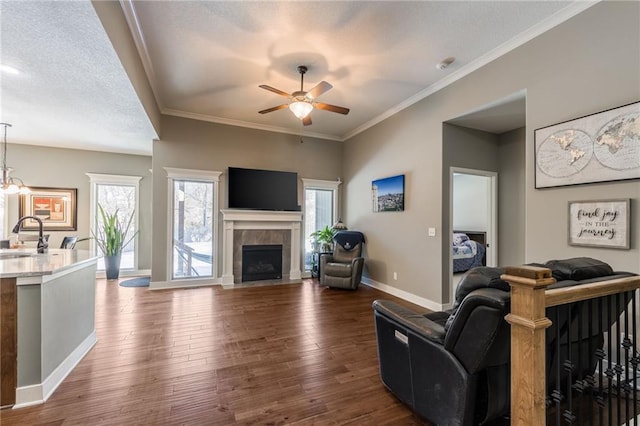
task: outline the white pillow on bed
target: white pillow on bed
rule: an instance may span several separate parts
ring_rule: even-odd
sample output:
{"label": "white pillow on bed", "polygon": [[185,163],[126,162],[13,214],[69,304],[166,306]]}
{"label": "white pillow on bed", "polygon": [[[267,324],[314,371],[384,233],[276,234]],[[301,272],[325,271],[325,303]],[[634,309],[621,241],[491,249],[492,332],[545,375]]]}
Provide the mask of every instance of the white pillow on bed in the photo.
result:
{"label": "white pillow on bed", "polygon": [[453,245],[458,245],[464,242],[469,240],[469,237],[464,233],[454,233],[453,236]]}

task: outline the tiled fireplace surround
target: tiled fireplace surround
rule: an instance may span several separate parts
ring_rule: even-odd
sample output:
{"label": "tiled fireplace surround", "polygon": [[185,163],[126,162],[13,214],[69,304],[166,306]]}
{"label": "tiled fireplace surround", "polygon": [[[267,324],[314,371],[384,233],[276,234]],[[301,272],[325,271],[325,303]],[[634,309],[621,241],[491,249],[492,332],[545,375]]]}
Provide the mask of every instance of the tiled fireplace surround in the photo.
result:
{"label": "tiled fireplace surround", "polygon": [[300,261],[301,257],[300,232],[302,217],[301,212],[291,212],[223,209],[222,213],[223,223],[223,261],[222,286],[232,286],[241,282],[242,258],[242,245],[268,244],[281,244],[283,248],[283,280],[297,280],[301,279]]}

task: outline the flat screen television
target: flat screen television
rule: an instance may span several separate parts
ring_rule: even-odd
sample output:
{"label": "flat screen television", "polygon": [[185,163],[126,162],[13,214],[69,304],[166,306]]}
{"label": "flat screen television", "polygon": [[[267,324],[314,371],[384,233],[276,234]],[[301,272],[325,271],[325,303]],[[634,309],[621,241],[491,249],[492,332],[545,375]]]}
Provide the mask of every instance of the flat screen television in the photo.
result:
{"label": "flat screen television", "polygon": [[228,167],[228,208],[282,211],[301,211],[298,202],[298,177],[296,172],[290,172]]}

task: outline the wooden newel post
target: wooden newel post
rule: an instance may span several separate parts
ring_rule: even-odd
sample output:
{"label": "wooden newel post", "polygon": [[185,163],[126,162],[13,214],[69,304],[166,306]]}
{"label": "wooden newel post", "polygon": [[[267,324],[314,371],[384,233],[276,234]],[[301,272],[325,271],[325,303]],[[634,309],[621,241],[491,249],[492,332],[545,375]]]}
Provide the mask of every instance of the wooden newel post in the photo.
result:
{"label": "wooden newel post", "polygon": [[506,320],[511,324],[511,425],[545,425],[546,421],[545,396],[545,329],[551,325],[551,321],[545,316],[545,288],[555,282],[550,269],[530,266],[506,267],[506,273],[501,277],[511,285],[511,313],[506,316]]}

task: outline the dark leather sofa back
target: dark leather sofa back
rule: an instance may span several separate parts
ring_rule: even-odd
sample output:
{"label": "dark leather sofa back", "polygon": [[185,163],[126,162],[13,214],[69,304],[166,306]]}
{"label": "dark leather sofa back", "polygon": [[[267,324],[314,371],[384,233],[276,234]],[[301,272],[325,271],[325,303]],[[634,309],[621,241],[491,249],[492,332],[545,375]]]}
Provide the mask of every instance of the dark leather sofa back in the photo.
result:
{"label": "dark leather sofa back", "polygon": [[613,270],[608,264],[596,259],[585,257],[572,258],[561,260],[551,260],[545,263],[545,267],[551,269],[553,277],[559,282],[566,280],[580,281],[590,279],[595,279],[609,276],[614,274]]}

